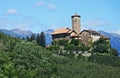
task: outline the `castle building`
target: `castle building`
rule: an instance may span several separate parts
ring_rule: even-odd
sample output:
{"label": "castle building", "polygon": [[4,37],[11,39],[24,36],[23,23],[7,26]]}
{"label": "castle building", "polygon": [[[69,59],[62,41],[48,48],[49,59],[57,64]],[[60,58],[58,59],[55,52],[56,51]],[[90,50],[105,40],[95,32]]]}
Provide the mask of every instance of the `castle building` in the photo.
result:
{"label": "castle building", "polygon": [[68,40],[73,38],[81,40],[83,44],[87,45],[88,44],[91,42],[93,42],[99,40],[99,38],[102,38],[100,37],[107,39],[108,40],[110,39],[106,37],[101,35],[99,32],[92,30],[85,30],[81,31],[80,18],[81,16],[76,14],[72,16],[71,15],[72,23],[72,29],[68,28],[60,28],[56,30],[52,33],[52,39],[54,40],[58,40],[67,39]]}
{"label": "castle building", "polygon": [[72,16],[71,15],[72,23],[72,29],[68,28],[60,28],[56,30],[52,33],[52,38],[53,40],[57,40],[66,39],[77,38],[79,33],[80,33],[80,18],[81,16],[76,14]]}
{"label": "castle building", "polygon": [[69,39],[77,37],[77,33],[75,31],[68,28],[60,28],[56,30],[52,33],[52,39],[55,40],[60,40],[64,39],[69,40]]}
{"label": "castle building", "polygon": [[80,18],[81,16],[76,14],[72,16],[71,15],[72,21],[72,29],[77,32],[78,35],[80,32]]}
{"label": "castle building", "polygon": [[81,35],[81,39],[82,43],[86,45],[90,43],[91,42],[93,42],[99,40],[100,36],[101,38],[102,36],[100,33],[93,30],[84,30],[79,34]]}

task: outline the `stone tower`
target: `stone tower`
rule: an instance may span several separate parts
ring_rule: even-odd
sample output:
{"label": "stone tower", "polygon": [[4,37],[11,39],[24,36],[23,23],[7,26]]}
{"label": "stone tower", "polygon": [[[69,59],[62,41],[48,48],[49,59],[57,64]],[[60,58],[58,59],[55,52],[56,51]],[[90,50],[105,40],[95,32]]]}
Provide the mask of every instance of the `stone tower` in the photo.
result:
{"label": "stone tower", "polygon": [[72,16],[71,15],[72,21],[72,29],[77,32],[78,35],[80,32],[80,18],[81,16],[76,14]]}

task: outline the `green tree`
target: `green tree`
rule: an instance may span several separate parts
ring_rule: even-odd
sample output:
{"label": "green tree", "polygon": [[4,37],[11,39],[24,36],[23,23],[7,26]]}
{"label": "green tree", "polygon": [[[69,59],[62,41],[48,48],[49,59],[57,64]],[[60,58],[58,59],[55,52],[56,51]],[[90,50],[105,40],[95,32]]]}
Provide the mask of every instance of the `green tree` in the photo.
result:
{"label": "green tree", "polygon": [[100,38],[100,39],[94,42],[93,41],[93,45],[102,44],[107,44],[107,42],[104,38]]}
{"label": "green tree", "polygon": [[80,49],[81,51],[86,52],[84,51],[89,51],[90,47],[86,46],[81,46]]}
{"label": "green tree", "polygon": [[26,40],[29,41],[30,41],[29,38],[29,36],[26,36]]}
{"label": "green tree", "polygon": [[93,52],[96,53],[94,52],[103,53],[107,53],[107,55],[109,51],[111,47],[110,48],[110,43],[103,38],[100,38],[100,39],[94,42],[93,41],[92,48],[92,52]]}
{"label": "green tree", "polygon": [[32,41],[36,39],[36,38],[35,34],[32,34],[30,38],[30,41]]}
{"label": "green tree", "polygon": [[81,53],[80,53],[77,58],[79,60],[83,57]]}
{"label": "green tree", "polygon": [[106,45],[102,44],[97,44],[99,45],[96,45],[92,51],[95,52],[104,53],[108,53],[108,47],[107,49]]}
{"label": "green tree", "polygon": [[58,41],[52,41],[52,45],[59,45]]}
{"label": "green tree", "polygon": [[66,44],[64,49],[70,51],[74,51],[75,50],[75,46],[72,44]]}
{"label": "green tree", "polygon": [[67,40],[59,40],[58,43],[59,41],[59,45],[64,45],[69,41]]}
{"label": "green tree", "polygon": [[40,44],[40,34],[37,34],[36,41],[39,46]]}
{"label": "green tree", "polygon": [[73,44],[75,45],[73,46],[78,46],[79,42],[79,40],[77,39],[72,39],[70,43]]}
{"label": "green tree", "polygon": [[42,31],[40,35],[40,45],[44,47],[45,47],[45,35],[43,31]]}
{"label": "green tree", "polygon": [[110,51],[111,55],[116,56],[118,56],[119,55],[117,50],[113,48],[111,48]]}

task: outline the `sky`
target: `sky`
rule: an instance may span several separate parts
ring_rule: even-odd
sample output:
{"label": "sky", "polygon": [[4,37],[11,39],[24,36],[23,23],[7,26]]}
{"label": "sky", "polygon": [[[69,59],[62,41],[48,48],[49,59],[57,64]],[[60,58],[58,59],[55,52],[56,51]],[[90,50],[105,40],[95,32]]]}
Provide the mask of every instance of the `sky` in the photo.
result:
{"label": "sky", "polygon": [[18,28],[24,30],[29,30],[35,33],[40,33],[38,32],[44,31],[48,29],[54,29],[54,30],[58,28],[65,28],[67,27],[72,28],[71,21],[71,16],[75,14],[76,13],[81,16],[81,20],[80,18],[81,24],[81,30],[88,29],[96,30],[97,31],[102,30],[108,32],[120,33],[120,0],[0,0],[0,29],[7,29],[9,30]]}

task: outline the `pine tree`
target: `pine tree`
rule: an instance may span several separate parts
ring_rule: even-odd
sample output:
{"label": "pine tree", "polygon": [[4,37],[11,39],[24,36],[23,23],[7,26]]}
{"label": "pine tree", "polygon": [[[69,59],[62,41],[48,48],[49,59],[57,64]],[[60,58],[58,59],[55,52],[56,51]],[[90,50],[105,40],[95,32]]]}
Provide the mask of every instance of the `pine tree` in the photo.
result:
{"label": "pine tree", "polygon": [[30,39],[28,35],[26,38],[27,41],[30,41]]}
{"label": "pine tree", "polygon": [[36,41],[39,46],[40,44],[40,34],[37,34]]}
{"label": "pine tree", "polygon": [[35,40],[35,34],[32,34],[30,38],[30,41]]}
{"label": "pine tree", "polygon": [[43,30],[40,35],[40,45],[44,47],[45,47],[45,36]]}

